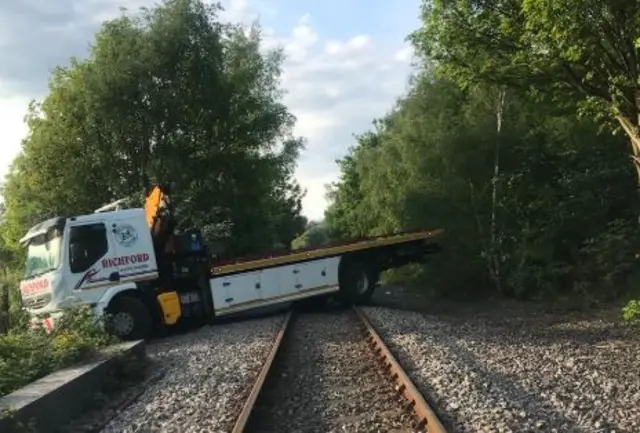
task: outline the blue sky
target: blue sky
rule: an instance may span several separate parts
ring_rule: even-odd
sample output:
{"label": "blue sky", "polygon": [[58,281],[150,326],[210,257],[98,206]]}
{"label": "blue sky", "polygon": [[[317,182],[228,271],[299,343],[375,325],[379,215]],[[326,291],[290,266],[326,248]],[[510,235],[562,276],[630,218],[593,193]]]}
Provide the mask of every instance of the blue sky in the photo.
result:
{"label": "blue sky", "polygon": [[[368,129],[374,117],[382,116],[404,92],[411,67],[411,49],[404,40],[407,34],[418,27],[419,0],[399,0],[392,2],[377,0],[314,0],[303,2],[288,0],[228,0],[221,2],[226,10],[222,16],[225,20],[249,24],[257,18],[264,29],[266,47],[278,45],[284,47],[286,55],[282,85],[287,92],[285,101],[298,120],[295,132],[307,138],[309,144],[301,157],[296,177],[308,191],[303,203],[303,213],[313,219],[320,219],[326,206],[325,185],[337,178],[338,171],[334,160],[343,155],[354,142],[352,135]],[[11,161],[19,151],[21,139],[26,135],[23,119],[29,99],[42,99],[46,94],[49,71],[57,65],[67,63],[70,56],[84,57],[95,32],[102,21],[117,15],[120,5],[132,10],[157,3],[152,0],[58,0],[54,2],[42,0],[0,0],[0,146],[0,177],[5,174]]]}
{"label": "blue sky", "polygon": [[276,28],[284,32],[296,23],[301,15],[308,14],[313,17],[314,27],[319,33],[342,39],[348,38],[356,34],[369,34],[382,41],[388,38],[390,43],[397,43],[403,39],[409,31],[418,26],[419,2],[412,0],[399,0],[395,3],[381,0],[334,0],[299,2],[288,0],[275,0],[269,3],[279,12],[273,21]]}

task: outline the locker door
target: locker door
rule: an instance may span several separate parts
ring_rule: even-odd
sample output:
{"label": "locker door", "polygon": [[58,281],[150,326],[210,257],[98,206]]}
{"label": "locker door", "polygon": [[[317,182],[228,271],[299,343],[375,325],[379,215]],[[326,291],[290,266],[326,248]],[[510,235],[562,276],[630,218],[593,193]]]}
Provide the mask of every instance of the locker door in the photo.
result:
{"label": "locker door", "polygon": [[227,298],[225,300],[230,307],[261,299],[260,280],[260,271],[254,271],[233,275],[223,282]]}
{"label": "locker door", "polygon": [[260,287],[261,299],[266,300],[276,298],[283,295],[282,284],[282,268],[279,267],[275,268],[271,268],[260,271],[260,282],[259,280]]}
{"label": "locker door", "polygon": [[300,265],[300,271],[297,275],[296,281],[300,291],[306,291],[320,288],[326,285],[326,272],[324,269],[324,265],[323,260],[317,260],[315,261],[307,262]]}

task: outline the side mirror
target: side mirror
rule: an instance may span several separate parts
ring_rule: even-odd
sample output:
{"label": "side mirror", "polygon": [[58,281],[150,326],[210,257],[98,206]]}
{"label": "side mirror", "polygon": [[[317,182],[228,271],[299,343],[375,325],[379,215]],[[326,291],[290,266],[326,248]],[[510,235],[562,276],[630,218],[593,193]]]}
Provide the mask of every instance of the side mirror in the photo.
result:
{"label": "side mirror", "polygon": [[120,275],[118,271],[111,273],[108,278],[109,281],[112,282],[116,282],[120,281]]}

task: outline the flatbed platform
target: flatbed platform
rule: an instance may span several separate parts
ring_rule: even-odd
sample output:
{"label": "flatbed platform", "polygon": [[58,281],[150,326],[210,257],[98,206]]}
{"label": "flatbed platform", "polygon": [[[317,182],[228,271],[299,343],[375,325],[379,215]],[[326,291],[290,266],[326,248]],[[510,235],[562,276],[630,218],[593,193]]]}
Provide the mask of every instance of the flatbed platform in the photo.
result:
{"label": "flatbed platform", "polygon": [[443,233],[444,229],[434,229],[399,233],[383,236],[352,240],[350,241],[303,249],[290,252],[278,252],[268,253],[258,256],[248,256],[236,259],[215,262],[211,270],[212,276],[218,276],[282,265],[341,255],[346,253],[375,248],[394,245],[433,238]]}

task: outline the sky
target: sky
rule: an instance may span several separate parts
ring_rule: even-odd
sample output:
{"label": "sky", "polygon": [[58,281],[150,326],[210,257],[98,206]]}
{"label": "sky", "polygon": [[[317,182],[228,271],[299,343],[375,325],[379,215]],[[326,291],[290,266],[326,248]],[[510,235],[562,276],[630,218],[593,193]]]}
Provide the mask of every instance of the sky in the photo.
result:
{"label": "sky", "polygon": [[[373,118],[383,116],[406,90],[412,62],[412,49],[405,40],[407,34],[418,27],[419,0],[309,0],[296,2],[292,0],[223,0],[222,19],[249,25],[257,19],[263,29],[265,47],[281,45],[286,53],[282,86],[287,91],[284,101],[297,119],[295,134],[307,138],[307,146],[299,160],[296,177],[307,193],[303,201],[303,214],[313,220],[321,220],[326,206],[325,185],[336,180],[339,172],[335,160],[343,156],[355,142],[353,135],[371,129]],[[69,58],[86,56],[94,34],[104,20],[118,16],[120,6],[134,12],[141,6],[152,6],[157,2],[152,0],[0,0],[0,175],[3,179],[11,162],[20,150],[20,144],[27,131],[23,121],[30,99],[42,100],[46,95],[48,79],[54,66],[68,64]]]}

